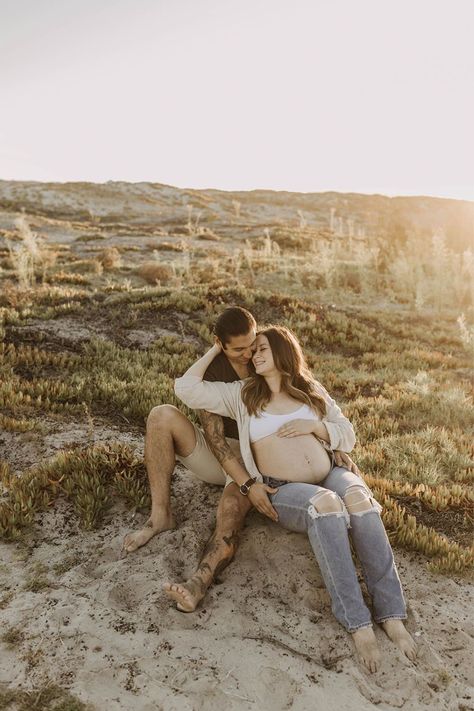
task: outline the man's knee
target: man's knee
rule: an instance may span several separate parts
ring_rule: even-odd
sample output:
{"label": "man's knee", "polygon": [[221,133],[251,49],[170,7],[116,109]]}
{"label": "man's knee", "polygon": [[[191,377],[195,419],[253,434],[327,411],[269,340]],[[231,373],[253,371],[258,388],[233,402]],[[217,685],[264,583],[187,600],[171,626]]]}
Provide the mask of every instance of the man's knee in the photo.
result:
{"label": "man's knee", "polygon": [[343,507],[339,497],[334,491],[324,490],[318,493],[309,500],[311,504],[317,513],[340,513],[343,511]]}
{"label": "man's knee", "polygon": [[148,416],[147,421],[147,430],[164,429],[171,430],[174,424],[182,414],[175,406],[166,404],[153,407]]}
{"label": "man's knee", "polygon": [[368,511],[375,510],[379,511],[381,507],[372,496],[371,492],[363,485],[356,484],[351,486],[347,489],[343,499],[348,512],[352,514],[368,512]]}

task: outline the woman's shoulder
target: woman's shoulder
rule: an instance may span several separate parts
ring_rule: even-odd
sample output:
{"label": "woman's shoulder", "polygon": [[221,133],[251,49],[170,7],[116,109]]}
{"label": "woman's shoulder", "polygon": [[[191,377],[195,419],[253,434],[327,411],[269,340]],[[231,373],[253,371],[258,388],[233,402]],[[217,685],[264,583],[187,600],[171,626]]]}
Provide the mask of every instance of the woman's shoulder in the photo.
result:
{"label": "woman's shoulder", "polygon": [[314,387],[316,391],[319,395],[322,395],[325,399],[329,399],[332,400],[332,399],[327,390],[322,384],[319,380],[314,380]]}

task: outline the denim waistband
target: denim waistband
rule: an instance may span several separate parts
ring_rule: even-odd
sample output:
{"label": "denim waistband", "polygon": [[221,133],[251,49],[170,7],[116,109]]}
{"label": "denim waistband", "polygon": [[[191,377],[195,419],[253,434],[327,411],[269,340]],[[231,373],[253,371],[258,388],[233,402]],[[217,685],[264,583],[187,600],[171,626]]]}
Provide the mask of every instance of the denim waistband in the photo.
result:
{"label": "denim waistband", "polygon": [[282,486],[288,483],[290,483],[289,480],[283,480],[268,476],[263,475],[263,481],[266,485],[271,487],[273,488],[277,488]]}

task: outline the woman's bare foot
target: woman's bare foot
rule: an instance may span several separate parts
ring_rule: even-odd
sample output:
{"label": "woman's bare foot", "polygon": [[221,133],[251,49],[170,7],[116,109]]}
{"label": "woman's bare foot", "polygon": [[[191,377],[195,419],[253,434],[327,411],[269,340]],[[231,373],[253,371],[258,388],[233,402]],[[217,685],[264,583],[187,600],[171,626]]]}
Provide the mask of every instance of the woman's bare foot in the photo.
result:
{"label": "woman's bare foot", "polygon": [[195,576],[183,584],[174,584],[166,583],[162,586],[166,593],[171,599],[176,601],[178,610],[185,612],[190,612],[194,611],[199,603],[204,597],[207,587],[198,576]]}
{"label": "woman's bare foot", "polygon": [[380,660],[380,654],[374,632],[371,626],[354,631],[352,635],[357,651],[361,660],[370,672],[376,672],[378,668]]}
{"label": "woman's bare foot", "polygon": [[133,552],[150,541],[149,540],[157,534],[166,530],[173,529],[175,526],[175,522],[173,516],[168,512],[165,513],[147,521],[144,528],[126,535],[124,539],[122,549],[127,553]]}
{"label": "woman's bare foot", "polygon": [[411,661],[415,661],[417,654],[417,650],[416,645],[413,639],[406,629],[402,620],[390,619],[382,623],[382,627],[388,636]]}

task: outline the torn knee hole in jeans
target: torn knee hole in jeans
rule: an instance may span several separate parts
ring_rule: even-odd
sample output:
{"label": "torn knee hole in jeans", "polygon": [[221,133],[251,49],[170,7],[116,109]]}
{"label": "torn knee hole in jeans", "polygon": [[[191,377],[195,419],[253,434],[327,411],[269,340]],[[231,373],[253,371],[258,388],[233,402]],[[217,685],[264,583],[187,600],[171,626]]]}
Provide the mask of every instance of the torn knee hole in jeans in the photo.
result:
{"label": "torn knee hole in jeans", "polygon": [[351,516],[362,516],[368,513],[375,512],[380,513],[383,507],[374,499],[371,491],[366,486],[358,485],[353,485],[348,488],[344,497],[344,503]]}
{"label": "torn knee hole in jeans", "polygon": [[[308,515],[313,519],[330,517],[337,518],[344,518],[347,526],[349,527],[350,521],[349,515],[341,498],[333,492],[319,492],[309,499]],[[339,509],[332,510],[329,506],[327,510],[320,511],[316,506],[326,497],[332,501],[326,503],[334,504],[336,500],[339,505]],[[325,508],[324,502],[322,508]]]}

